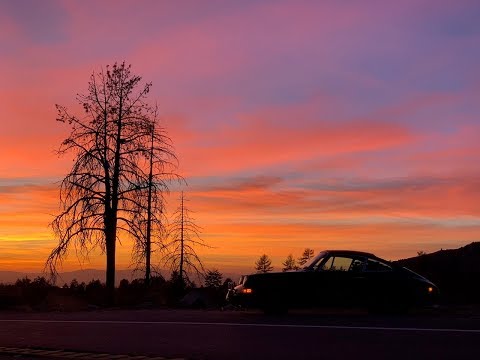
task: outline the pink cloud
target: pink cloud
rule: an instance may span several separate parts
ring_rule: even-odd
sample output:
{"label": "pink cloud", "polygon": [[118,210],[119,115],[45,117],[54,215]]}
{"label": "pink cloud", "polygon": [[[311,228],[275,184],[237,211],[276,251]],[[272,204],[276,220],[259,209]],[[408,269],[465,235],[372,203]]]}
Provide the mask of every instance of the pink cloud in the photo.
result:
{"label": "pink cloud", "polygon": [[[359,120],[336,122],[315,119],[315,115],[311,115],[286,109],[279,109],[256,115],[242,115],[235,124],[224,124],[204,132],[199,132],[196,141],[185,143],[179,138],[179,147],[184,169],[190,174],[198,175],[211,173],[218,174],[277,165],[283,163],[311,160],[346,154],[385,150],[407,145],[412,142],[415,137],[408,129],[398,124],[366,120]],[[290,123],[284,122],[287,118],[291,118]]]}

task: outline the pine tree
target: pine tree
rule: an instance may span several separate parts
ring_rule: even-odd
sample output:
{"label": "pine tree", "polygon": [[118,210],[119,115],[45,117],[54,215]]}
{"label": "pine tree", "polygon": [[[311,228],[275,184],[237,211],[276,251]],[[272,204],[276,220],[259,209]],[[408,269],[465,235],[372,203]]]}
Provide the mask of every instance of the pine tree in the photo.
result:
{"label": "pine tree", "polygon": [[297,267],[296,262],[292,254],[289,254],[286,259],[282,264],[285,267],[281,270],[283,271],[298,270],[298,265]]}
{"label": "pine tree", "polygon": [[265,254],[264,254],[256,261],[255,265],[255,269],[257,272],[258,273],[265,273],[273,271],[273,267],[271,265],[271,261],[269,257]]}
{"label": "pine tree", "polygon": [[306,247],[302,255],[298,260],[299,265],[302,266],[306,264],[314,255],[314,250]]}

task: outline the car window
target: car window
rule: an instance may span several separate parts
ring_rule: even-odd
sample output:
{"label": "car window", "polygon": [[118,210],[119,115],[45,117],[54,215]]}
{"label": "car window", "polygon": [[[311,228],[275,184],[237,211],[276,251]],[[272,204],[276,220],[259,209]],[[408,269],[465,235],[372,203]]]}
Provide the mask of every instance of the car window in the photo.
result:
{"label": "car window", "polygon": [[344,257],[335,257],[334,260],[331,270],[340,271],[348,271],[353,260],[352,258]]}
{"label": "car window", "polygon": [[360,272],[364,271],[365,259],[361,258],[345,256],[331,256],[316,270],[329,271],[343,271],[356,272]]}
{"label": "car window", "polygon": [[332,266],[334,257],[332,256],[330,256],[322,265],[320,262],[319,266],[320,265],[317,269],[318,270],[330,270]]}
{"label": "car window", "polygon": [[343,256],[333,256],[326,261],[322,267],[322,270],[329,271],[347,271],[349,270],[353,260],[352,258]]}
{"label": "car window", "polygon": [[385,272],[392,271],[392,267],[389,265],[383,262],[379,261],[378,260],[369,258],[366,264],[365,271],[370,272]]}

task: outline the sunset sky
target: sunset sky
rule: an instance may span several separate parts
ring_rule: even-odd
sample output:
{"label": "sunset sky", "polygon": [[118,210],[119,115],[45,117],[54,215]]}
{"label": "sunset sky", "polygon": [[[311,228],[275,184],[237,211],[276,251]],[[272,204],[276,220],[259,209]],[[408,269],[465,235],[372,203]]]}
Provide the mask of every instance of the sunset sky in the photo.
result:
{"label": "sunset sky", "polygon": [[[161,108],[161,122],[171,136],[180,162],[180,172],[187,180],[186,196],[206,242],[214,248],[198,250],[207,267],[227,272],[252,271],[256,259],[263,253],[269,254],[277,271],[288,254],[299,257],[303,249],[345,248],[369,251],[391,260],[446,248],[456,248],[480,239],[480,5],[479,1],[336,1],[50,1],[0,0],[0,270],[41,271],[45,260],[56,241],[48,225],[58,210],[58,182],[70,170],[71,158],[58,158],[53,152],[70,131],[67,125],[56,122],[55,103],[76,109],[75,94],[85,92],[90,74],[116,61],[132,63],[133,71],[154,84],[148,98]],[[97,253],[80,265],[73,249],[62,270],[104,267],[105,258]],[[125,238],[118,250],[117,264],[122,270],[130,265],[130,242]],[[171,207],[177,204],[178,193],[173,191],[168,199]]]}

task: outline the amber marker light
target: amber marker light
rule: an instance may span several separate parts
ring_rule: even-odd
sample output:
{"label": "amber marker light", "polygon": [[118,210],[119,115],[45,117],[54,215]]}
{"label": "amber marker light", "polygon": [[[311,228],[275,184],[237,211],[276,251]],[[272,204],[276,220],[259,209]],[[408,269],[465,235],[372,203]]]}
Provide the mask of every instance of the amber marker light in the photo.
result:
{"label": "amber marker light", "polygon": [[428,287],[428,293],[432,293],[433,291],[433,287]]}
{"label": "amber marker light", "polygon": [[243,290],[242,288],[242,293],[246,294],[250,294],[252,293],[252,289],[250,288],[244,288]]}

